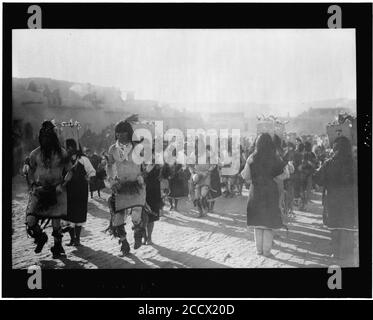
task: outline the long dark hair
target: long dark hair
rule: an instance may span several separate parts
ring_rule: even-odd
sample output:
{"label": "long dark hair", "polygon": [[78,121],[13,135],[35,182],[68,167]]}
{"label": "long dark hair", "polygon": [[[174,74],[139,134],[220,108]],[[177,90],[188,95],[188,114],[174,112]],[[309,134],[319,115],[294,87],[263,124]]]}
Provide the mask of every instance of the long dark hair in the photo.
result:
{"label": "long dark hair", "polygon": [[257,137],[255,149],[253,156],[253,161],[259,165],[263,171],[270,172],[272,169],[276,161],[276,151],[275,146],[271,137],[269,133],[264,133]]}
{"label": "long dark hair", "polygon": [[[53,153],[60,155],[62,154],[62,150],[57,134],[55,130],[55,125],[50,121],[44,121],[41,126],[39,133],[38,139],[39,141],[42,159],[43,164],[47,167],[50,165],[51,158]],[[42,138],[48,138],[47,141]]]}

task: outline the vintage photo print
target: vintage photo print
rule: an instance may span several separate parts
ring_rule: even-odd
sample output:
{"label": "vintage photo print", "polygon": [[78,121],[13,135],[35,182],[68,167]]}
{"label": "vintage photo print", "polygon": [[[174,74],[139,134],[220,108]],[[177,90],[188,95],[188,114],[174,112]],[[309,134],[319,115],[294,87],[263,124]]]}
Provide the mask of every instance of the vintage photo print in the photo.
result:
{"label": "vintage photo print", "polygon": [[118,269],[146,273],[152,270],[195,269],[216,272],[267,270],[289,270],[317,268],[327,276],[327,269],[359,271],[361,267],[361,212],[358,172],[359,155],[358,122],[357,34],[355,28],[314,28],[230,28],[226,27],[112,28],[38,27],[38,9],[34,8],[27,23],[33,27],[11,29],[11,132],[7,132],[11,146],[11,164],[6,169],[10,178],[11,228],[7,235],[11,250],[10,265],[12,272],[31,271],[49,274],[51,270],[81,274],[86,270],[113,270],[112,277]]}

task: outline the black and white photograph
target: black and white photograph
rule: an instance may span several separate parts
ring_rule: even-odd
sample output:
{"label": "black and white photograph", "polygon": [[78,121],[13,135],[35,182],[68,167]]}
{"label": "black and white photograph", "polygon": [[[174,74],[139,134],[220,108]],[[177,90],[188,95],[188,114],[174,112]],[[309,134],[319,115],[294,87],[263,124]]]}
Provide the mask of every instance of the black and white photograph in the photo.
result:
{"label": "black and white photograph", "polygon": [[33,28],[11,30],[11,129],[7,136],[11,145],[11,166],[5,169],[11,178],[11,230],[7,237],[11,243],[11,270],[28,270],[32,265],[42,270],[203,269],[326,269],[331,266],[351,270],[361,268],[361,214],[370,215],[359,202],[358,173],[358,120],[357,41],[355,28],[328,28],[325,18],[325,28],[90,28],[39,28],[36,15]]}
{"label": "black and white photograph", "polygon": [[[13,268],[23,268],[37,262],[44,268],[253,268],[324,267],[334,263],[351,267],[358,266],[358,237],[355,49],[354,30],[224,30],[13,30],[13,196]],[[153,127],[156,120],[162,125],[164,153],[173,145],[164,138],[172,129],[181,130],[186,140],[180,151],[186,156],[194,156],[187,147],[187,130],[201,129],[208,133],[196,136],[195,150],[207,153],[218,151],[218,161],[190,162],[136,163],[132,149],[146,143],[156,145]],[[230,146],[227,154],[210,146],[208,131],[227,129]],[[148,130],[152,137],[141,141],[132,137],[136,129]],[[232,148],[231,130],[239,130],[239,148]],[[237,166],[232,165],[233,152],[239,152]]]}

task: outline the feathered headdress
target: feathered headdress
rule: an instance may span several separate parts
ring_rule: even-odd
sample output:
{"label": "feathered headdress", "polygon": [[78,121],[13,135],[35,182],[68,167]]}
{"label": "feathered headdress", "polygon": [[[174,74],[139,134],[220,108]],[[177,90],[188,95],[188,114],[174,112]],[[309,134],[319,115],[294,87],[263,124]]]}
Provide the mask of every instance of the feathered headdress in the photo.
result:
{"label": "feathered headdress", "polygon": [[131,124],[135,124],[133,123],[139,122],[138,114],[134,114],[130,116],[123,121],[125,122],[129,122]]}
{"label": "feathered headdress", "polygon": [[78,147],[80,143],[80,141],[79,132],[81,128],[81,126],[80,122],[71,120],[62,122],[58,125],[60,130],[60,136],[61,134],[63,140],[65,141],[69,139],[74,139],[77,144]]}

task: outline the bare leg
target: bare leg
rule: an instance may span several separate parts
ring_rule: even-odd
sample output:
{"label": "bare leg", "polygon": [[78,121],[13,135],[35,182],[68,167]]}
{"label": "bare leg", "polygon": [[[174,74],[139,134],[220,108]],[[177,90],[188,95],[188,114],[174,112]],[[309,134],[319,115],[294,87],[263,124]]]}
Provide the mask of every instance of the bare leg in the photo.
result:
{"label": "bare leg", "polygon": [[255,228],[254,230],[254,234],[256,247],[257,253],[258,255],[262,255],[263,253],[263,229],[259,228]]}
{"label": "bare leg", "polygon": [[173,200],[170,196],[169,198],[170,208],[170,210],[173,210],[174,208],[173,204]]}
{"label": "bare leg", "polygon": [[152,234],[154,227],[154,222],[148,222],[147,227],[147,244],[152,244]]}
{"label": "bare leg", "polygon": [[273,233],[272,229],[265,229],[263,232],[263,255],[266,256],[270,256],[273,242]]}

